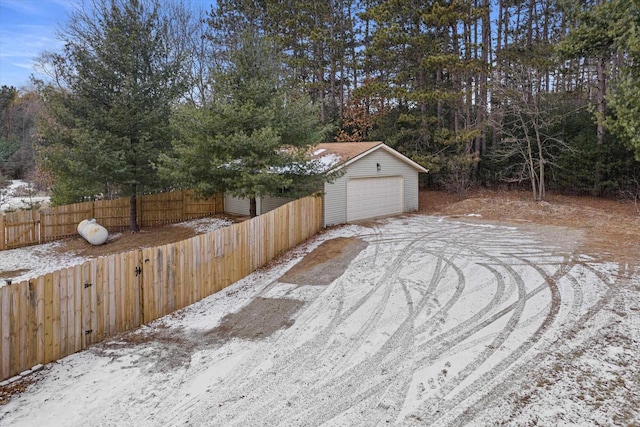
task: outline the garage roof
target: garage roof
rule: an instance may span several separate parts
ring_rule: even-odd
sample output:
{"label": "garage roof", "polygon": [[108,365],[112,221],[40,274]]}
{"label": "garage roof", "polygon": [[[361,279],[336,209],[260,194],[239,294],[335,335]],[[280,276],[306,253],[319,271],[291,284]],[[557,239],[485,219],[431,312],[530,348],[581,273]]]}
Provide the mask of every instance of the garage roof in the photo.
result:
{"label": "garage roof", "polygon": [[337,169],[345,167],[363,157],[377,150],[384,150],[415,168],[420,172],[428,172],[428,170],[402,154],[378,140],[377,142],[344,142],[322,143],[316,146],[313,152],[313,158],[320,158],[329,155],[335,156],[339,158],[339,165]]}

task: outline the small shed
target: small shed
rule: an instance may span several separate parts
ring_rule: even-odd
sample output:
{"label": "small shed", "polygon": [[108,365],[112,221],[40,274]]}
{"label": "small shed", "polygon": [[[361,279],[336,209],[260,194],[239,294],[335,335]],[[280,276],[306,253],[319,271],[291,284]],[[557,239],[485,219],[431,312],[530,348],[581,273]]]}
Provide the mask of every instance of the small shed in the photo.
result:
{"label": "small shed", "polygon": [[[312,154],[312,159],[328,159],[327,163],[337,170],[342,170],[342,175],[333,182],[324,184],[324,225],[326,226],[415,211],[418,209],[418,173],[428,170],[381,142],[348,142],[346,143],[324,143],[316,145]],[[249,215],[249,199],[240,199],[226,195],[225,200],[225,211],[232,214]],[[292,200],[286,197],[266,197],[257,199],[257,213],[262,214],[274,209]]]}
{"label": "small shed", "polygon": [[[224,198],[224,211],[229,214],[247,216],[250,214],[250,206],[249,199],[236,197],[226,194]],[[256,209],[257,215],[260,215],[275,209],[291,201],[295,200],[294,198],[265,196],[256,198]]]}

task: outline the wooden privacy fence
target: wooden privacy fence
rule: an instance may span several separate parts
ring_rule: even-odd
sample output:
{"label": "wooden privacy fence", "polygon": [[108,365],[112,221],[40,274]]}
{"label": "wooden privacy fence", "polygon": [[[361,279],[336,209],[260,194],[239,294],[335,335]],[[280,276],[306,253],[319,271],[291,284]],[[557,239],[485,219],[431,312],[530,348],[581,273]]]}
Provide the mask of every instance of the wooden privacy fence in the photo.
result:
{"label": "wooden privacy fence", "polygon": [[132,329],[191,304],[224,288],[249,274],[267,263],[280,253],[297,245],[322,229],[322,198],[313,196],[291,202],[256,218],[173,244],[133,251],[90,260],[79,265],[52,272],[31,280],[0,287],[0,381],[42,363],[48,363],[83,349],[112,335]]}
{"label": "wooden privacy fence", "polygon": [[[111,232],[129,229],[130,198],[120,199],[86,202],[41,209],[36,211],[23,211],[7,213],[0,216],[0,250],[10,249],[37,244],[76,235],[78,222],[92,217]],[[171,192],[137,197],[138,224],[143,227],[151,226],[187,220],[224,212],[224,197],[218,196],[208,199],[196,199],[192,192],[184,191]]]}

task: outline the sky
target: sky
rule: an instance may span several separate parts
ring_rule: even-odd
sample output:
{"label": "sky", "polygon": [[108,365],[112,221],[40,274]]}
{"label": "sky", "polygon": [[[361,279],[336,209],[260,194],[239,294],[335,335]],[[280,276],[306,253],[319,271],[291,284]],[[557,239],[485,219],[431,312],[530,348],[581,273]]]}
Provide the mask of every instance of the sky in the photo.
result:
{"label": "sky", "polygon": [[29,83],[29,78],[32,74],[38,78],[46,77],[39,73],[34,66],[36,58],[46,50],[59,50],[62,46],[62,42],[56,39],[56,30],[67,21],[69,14],[74,10],[75,0],[0,0],[0,85],[13,86],[17,88],[26,87]]}
{"label": "sky", "polygon": [[[35,64],[36,58],[45,51],[57,51],[63,47],[63,43],[56,38],[56,32],[66,24],[71,13],[82,4],[84,0],[0,0],[0,85],[14,86],[19,89],[28,86],[31,74],[38,78],[46,79],[46,75],[39,73]],[[216,0],[192,0],[185,2],[193,7],[206,7]]]}

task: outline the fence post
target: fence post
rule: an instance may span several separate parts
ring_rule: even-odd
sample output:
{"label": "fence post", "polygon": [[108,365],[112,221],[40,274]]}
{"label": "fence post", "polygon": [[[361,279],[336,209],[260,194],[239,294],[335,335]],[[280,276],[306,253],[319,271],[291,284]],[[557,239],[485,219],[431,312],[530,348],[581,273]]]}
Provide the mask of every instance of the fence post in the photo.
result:
{"label": "fence post", "polygon": [[5,222],[4,218],[5,218],[4,214],[0,214],[0,250],[4,250],[5,248],[6,243],[5,236]]}
{"label": "fence post", "polygon": [[143,224],[142,207],[142,196],[140,196],[136,195],[136,220],[138,224],[139,227],[143,227],[147,224]]}
{"label": "fence post", "polygon": [[38,232],[37,230],[38,236],[38,242],[39,244],[43,243],[43,232],[42,215],[40,210],[36,210],[36,215],[38,223]]}
{"label": "fence post", "polygon": [[182,202],[182,208],[181,217],[184,219],[187,211],[186,207],[187,203],[187,197],[186,190],[181,190]]}
{"label": "fence post", "polygon": [[144,263],[143,250],[139,249],[137,252],[137,256],[136,277],[135,286],[137,286],[138,298],[138,305],[140,324],[145,324],[145,295],[144,288],[145,284],[144,279]]}
{"label": "fence post", "polygon": [[218,193],[213,197],[215,197],[214,202],[214,206],[215,213],[223,213],[225,212],[224,199],[224,194]]}

